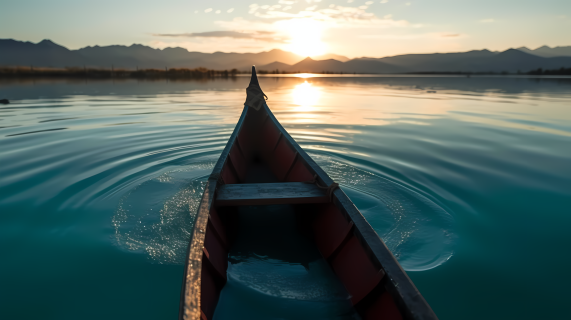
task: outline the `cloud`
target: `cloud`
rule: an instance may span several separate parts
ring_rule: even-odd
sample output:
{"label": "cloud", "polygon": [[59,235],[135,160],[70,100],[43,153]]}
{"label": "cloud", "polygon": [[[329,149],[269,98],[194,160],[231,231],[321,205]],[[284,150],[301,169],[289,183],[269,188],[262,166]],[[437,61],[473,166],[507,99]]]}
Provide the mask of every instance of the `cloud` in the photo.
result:
{"label": "cloud", "polygon": [[496,20],[492,19],[483,19],[478,22],[482,23],[492,23]]}
{"label": "cloud", "polygon": [[[230,20],[221,19],[214,22],[222,30],[231,30],[236,37],[228,38],[226,45],[236,41],[236,47],[247,44],[237,43],[241,41],[255,41],[260,44],[278,44],[278,48],[286,50],[300,50],[299,42],[301,38],[297,34],[300,24],[311,22],[312,27],[308,31],[315,34],[315,43],[322,43],[324,48],[330,43],[336,43],[331,41],[321,42],[325,39],[331,39],[332,35],[342,31],[346,32],[351,29],[361,29],[357,33],[363,34],[380,33],[380,30],[397,28],[402,31],[420,28],[421,24],[412,24],[405,20],[394,20],[390,14],[380,18],[363,8],[345,6],[332,4],[325,8],[310,8],[314,10],[286,11],[290,6],[279,8],[271,6],[266,9],[257,4],[250,4],[249,13],[255,17],[249,18],[237,17]],[[260,32],[261,29],[268,33]]]}
{"label": "cloud", "polygon": [[[405,20],[396,20],[390,13],[380,17],[368,11],[372,1],[367,0],[357,1],[352,5],[321,5],[322,1],[309,0],[279,0],[277,4],[272,5],[251,3],[248,8],[250,18],[236,17],[232,19],[217,19],[214,23],[219,27],[217,31],[187,33],[157,33],[152,35],[157,38],[156,43],[162,46],[178,45],[195,50],[212,45],[217,48],[223,47],[232,48],[244,48],[251,46],[269,48],[276,47],[288,50],[289,47],[296,46],[295,41],[299,38],[294,31],[299,28],[300,23],[312,22],[311,32],[318,34],[316,42],[330,39],[340,32],[349,32],[352,28],[360,31],[350,31],[361,35],[385,33],[389,30],[395,29],[395,33],[407,33],[424,26],[419,24],[413,24]],[[457,39],[450,33],[446,33],[450,36],[440,36],[440,39]],[[292,7],[293,3],[306,9],[294,11]],[[371,38],[389,39],[391,35],[385,36],[372,36]],[[215,13],[219,10],[209,8],[208,12]],[[381,3],[389,2],[382,0]],[[221,18],[222,15],[215,15]]]}
{"label": "cloud", "polygon": [[268,31],[252,31],[248,32],[226,31],[209,31],[211,32],[189,33],[167,34],[151,34],[156,37],[177,38],[223,38],[246,39],[250,39],[269,42],[283,42],[283,40],[278,37],[274,37],[274,32]]}
{"label": "cloud", "polygon": [[252,38],[252,34],[232,31],[209,31],[211,32],[191,33],[168,34],[153,34],[153,36],[160,37],[184,37],[188,38],[197,37],[219,37],[242,38]]}
{"label": "cloud", "polygon": [[220,41],[220,38],[173,38],[166,41],[161,41],[166,38],[162,38],[159,40],[152,41],[148,44],[156,48],[179,47],[184,48],[190,51],[204,52],[208,53],[220,51],[225,52],[251,52],[268,51],[276,47],[274,43],[257,41],[252,39],[229,39],[225,41]]}
{"label": "cloud", "polygon": [[435,33],[431,33],[427,34],[427,36],[434,39],[449,40],[464,38],[468,37],[468,35],[460,33],[453,33],[441,32],[437,32]]}
{"label": "cloud", "polygon": [[[274,21],[290,19],[311,19],[319,22],[326,27],[331,28],[338,27],[342,28],[365,27],[412,27],[417,28],[423,26],[419,24],[411,24],[407,21],[403,20],[392,20],[392,16],[387,16],[380,18],[371,12],[367,12],[368,6],[349,7],[332,4],[327,8],[319,9],[315,6],[308,7],[304,10],[294,13],[285,11],[290,8],[289,6],[282,9],[267,6],[261,7],[255,3],[250,6],[249,13],[260,19],[274,20]],[[271,24],[271,21],[266,24]],[[262,8],[267,7],[267,9]]]}
{"label": "cloud", "polygon": [[386,34],[366,35],[362,35],[358,38],[371,39],[384,39],[405,40],[427,39],[434,40],[439,40],[454,39],[463,38],[467,36],[463,34],[451,33],[425,33],[421,34]]}

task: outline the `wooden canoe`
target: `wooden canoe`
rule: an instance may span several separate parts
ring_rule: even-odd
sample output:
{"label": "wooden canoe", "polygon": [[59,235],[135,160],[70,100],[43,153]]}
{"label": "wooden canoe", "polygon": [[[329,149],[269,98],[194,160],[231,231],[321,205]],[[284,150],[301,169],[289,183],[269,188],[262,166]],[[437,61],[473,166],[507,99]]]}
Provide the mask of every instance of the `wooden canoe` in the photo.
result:
{"label": "wooden canoe", "polygon": [[239,206],[292,205],[297,218],[321,254],[349,294],[351,304],[362,319],[437,319],[435,314],[387,247],[349,198],[291,137],[276,119],[265,102],[255,101],[263,96],[254,68],[252,68],[252,78],[248,91],[248,98],[240,118],[227,144],[207,181],[198,211],[188,250],[181,295],[179,318],[186,320],[209,320],[213,317],[221,291],[227,281],[228,253],[233,241],[233,229],[238,228],[233,210]]}

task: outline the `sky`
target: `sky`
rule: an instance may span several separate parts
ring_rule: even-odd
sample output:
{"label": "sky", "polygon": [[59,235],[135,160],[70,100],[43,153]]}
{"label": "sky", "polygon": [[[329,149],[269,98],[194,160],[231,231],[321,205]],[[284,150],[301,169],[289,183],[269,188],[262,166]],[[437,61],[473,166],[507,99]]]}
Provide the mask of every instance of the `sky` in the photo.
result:
{"label": "sky", "polygon": [[544,0],[540,1],[518,0],[309,0],[217,0],[201,1],[163,0],[159,1],[135,0],[0,0],[0,38],[37,42],[47,38],[70,49],[96,45],[121,45],[142,44],[156,48],[183,47],[190,51],[211,52],[254,52],[267,51],[275,48],[289,51],[305,56],[315,56],[326,53],[340,54],[349,57],[380,57],[411,53],[455,52],[486,49],[498,51],[524,46],[534,49],[543,45],[556,46],[571,46],[571,0]]}

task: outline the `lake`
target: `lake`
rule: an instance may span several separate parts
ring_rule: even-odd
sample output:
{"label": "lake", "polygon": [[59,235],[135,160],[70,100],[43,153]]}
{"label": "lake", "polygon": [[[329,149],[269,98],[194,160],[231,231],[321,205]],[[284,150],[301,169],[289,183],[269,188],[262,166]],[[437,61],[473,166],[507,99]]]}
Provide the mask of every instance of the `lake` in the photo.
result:
{"label": "lake", "polygon": [[[271,109],[288,132],[345,191],[389,247],[440,319],[537,319],[566,317],[571,261],[569,253],[571,216],[571,78],[416,76],[322,76],[259,77]],[[249,77],[195,81],[89,80],[0,80],[0,99],[9,98],[12,104],[0,105],[0,319],[177,319],[185,254],[202,188],[241,114]]]}

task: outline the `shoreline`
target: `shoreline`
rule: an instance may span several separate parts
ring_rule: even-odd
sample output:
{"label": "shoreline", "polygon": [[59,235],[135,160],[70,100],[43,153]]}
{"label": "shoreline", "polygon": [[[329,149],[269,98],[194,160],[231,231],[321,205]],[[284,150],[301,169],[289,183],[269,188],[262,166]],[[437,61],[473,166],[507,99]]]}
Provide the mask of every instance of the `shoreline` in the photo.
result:
{"label": "shoreline", "polygon": [[[236,69],[228,70],[216,70],[204,68],[198,68],[190,69],[186,68],[144,69],[130,70],[126,69],[84,68],[75,67],[71,68],[54,68],[24,67],[19,66],[15,67],[0,67],[0,79],[51,79],[55,78],[68,79],[155,79],[197,79],[230,78],[245,76],[250,76],[251,71],[240,71]],[[264,77],[300,77],[304,78],[321,77],[468,77],[497,77],[548,78],[567,78],[571,76],[571,68],[556,70],[537,70],[524,73],[492,72],[424,72],[390,73],[370,73],[324,72],[283,71],[275,70],[271,71],[263,70],[258,71],[258,75]]]}

